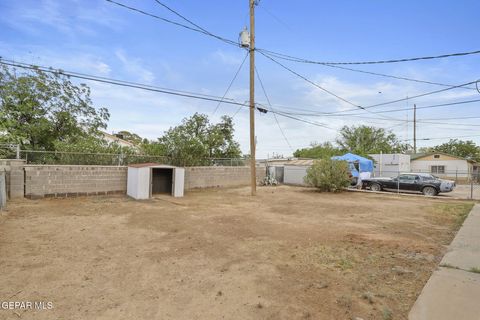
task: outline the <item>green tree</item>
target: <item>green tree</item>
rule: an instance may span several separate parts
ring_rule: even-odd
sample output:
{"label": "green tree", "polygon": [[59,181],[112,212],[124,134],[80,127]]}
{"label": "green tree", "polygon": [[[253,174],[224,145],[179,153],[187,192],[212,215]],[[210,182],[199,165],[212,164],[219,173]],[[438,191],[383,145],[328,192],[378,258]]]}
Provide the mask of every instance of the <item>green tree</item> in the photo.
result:
{"label": "green tree", "polygon": [[311,158],[315,159],[328,157],[329,158],[333,156],[339,155],[343,152],[337,147],[333,146],[333,144],[329,142],[327,142],[320,144],[312,143],[310,148],[305,148],[296,150],[293,155],[298,158]]}
{"label": "green tree", "polygon": [[305,178],[306,183],[317,188],[321,191],[333,192],[337,192],[341,191],[350,184],[349,171],[347,162],[333,160],[329,157],[317,160],[315,160],[312,166],[307,170],[307,174]]}
{"label": "green tree", "polygon": [[0,69],[0,131],[4,135],[3,139],[20,145],[24,148],[42,150],[53,150],[57,142],[74,143],[84,137],[98,135],[100,129],[105,129],[109,116],[108,110],[104,108],[95,109],[92,105],[89,88],[86,84],[74,85],[68,77],[60,73],[47,73],[37,69],[30,72],[17,75],[17,70],[3,66]]}
{"label": "green tree", "polygon": [[430,152],[440,152],[445,153],[464,158],[469,159],[480,162],[480,147],[476,145],[473,141],[470,140],[464,141],[456,139],[450,139],[448,142],[432,147],[424,149],[421,151]]}
{"label": "green tree", "polygon": [[196,165],[207,164],[206,158],[236,158],[240,157],[241,153],[238,142],[234,141],[234,131],[232,118],[227,116],[223,116],[221,122],[217,124],[211,124],[206,115],[195,113],[192,117],[183,119],[181,125],[170,129],[157,141],[164,147],[165,155],[173,159],[176,164],[183,165]]}
{"label": "green tree", "polygon": [[346,152],[350,152],[361,155],[373,154],[382,152],[387,153],[403,152],[408,149],[408,145],[400,143],[395,134],[385,131],[385,129],[362,125],[360,126],[351,126],[353,127],[344,126],[340,131],[340,136],[336,141],[342,151]]}
{"label": "green tree", "polygon": [[150,141],[146,139],[144,139],[142,143],[140,145],[141,153],[154,156],[163,156],[165,155],[167,151],[164,145],[158,141]]}

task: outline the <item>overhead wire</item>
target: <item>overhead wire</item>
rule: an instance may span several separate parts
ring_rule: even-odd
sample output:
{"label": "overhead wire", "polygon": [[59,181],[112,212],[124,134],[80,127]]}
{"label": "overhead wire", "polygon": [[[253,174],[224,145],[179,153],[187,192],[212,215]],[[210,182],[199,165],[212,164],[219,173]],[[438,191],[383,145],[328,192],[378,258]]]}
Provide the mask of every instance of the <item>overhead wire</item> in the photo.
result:
{"label": "overhead wire", "polygon": [[424,60],[441,59],[445,58],[472,55],[480,54],[480,50],[452,53],[445,54],[433,56],[428,56],[408,58],[394,59],[385,60],[369,61],[340,62],[318,61],[302,58],[297,57],[280,53],[273,51],[259,48],[258,51],[263,51],[268,53],[277,55],[280,59],[281,57],[290,59],[292,61],[314,64],[333,65],[354,65],[377,64],[384,64],[415,61]]}
{"label": "overhead wire", "polygon": [[[265,88],[262,80],[260,76],[257,68],[255,66],[255,72],[258,79],[261,87],[266,99],[268,104],[272,111],[275,111],[271,104],[270,100]],[[282,128],[277,118],[277,116],[275,112],[272,112],[275,120],[280,131],[283,137],[287,144],[290,148],[293,153],[294,151],[294,150],[291,145]]]}
{"label": "overhead wire", "polygon": [[248,107],[245,103],[241,103],[233,100],[234,99],[222,99],[218,97],[197,93],[183,91],[158,87],[109,78],[97,76],[57,69],[33,65],[24,63],[14,62],[10,62],[4,59],[0,58],[0,64],[24,69],[35,70],[39,70],[43,72],[54,74],[59,74],[74,78],[98,82],[120,86],[167,94],[183,97],[216,102],[221,102],[234,105]]}
{"label": "overhead wire", "polygon": [[[415,139],[418,141],[419,140],[421,141],[436,140],[450,139],[463,138],[480,137],[480,135],[463,135],[461,136],[457,136],[439,137],[419,138]],[[404,139],[400,141],[409,141],[413,140],[413,138],[411,139]]]}
{"label": "overhead wire", "polygon": [[264,54],[263,52],[259,51],[260,55],[261,54],[268,59],[272,61],[286,70],[307,82],[323,91],[336,98],[359,109],[364,109],[363,107],[352,102],[344,98],[321,86],[302,75],[286,66],[273,58],[269,56]]}
{"label": "overhead wire", "polygon": [[[398,76],[375,72],[358,69],[338,65],[334,65],[325,63],[314,63],[320,65],[332,68],[335,68],[354,72],[366,74],[383,77],[392,78],[397,80],[401,80],[419,83],[425,83],[425,84],[441,86],[446,87],[451,87],[455,85],[424,80],[411,78],[403,76]],[[288,58],[280,55],[277,55],[271,54],[276,57],[284,60],[296,62],[312,63],[314,62],[308,61],[299,61],[295,59]],[[461,88],[474,90],[477,88],[471,87],[463,87]],[[260,49],[256,50],[261,51],[266,52],[266,50]]]}
{"label": "overhead wire", "polygon": [[[300,58],[260,48],[255,49],[261,54],[287,69],[311,84],[345,102],[357,108],[364,109],[376,107],[403,101],[407,99],[412,99],[438,93],[455,88],[462,88],[474,83],[476,84],[476,89],[480,92],[478,88],[478,81],[470,82],[466,84],[454,86],[415,79],[410,79],[403,77],[399,77],[382,74],[378,74],[367,71],[359,70],[354,71],[373,74],[411,81],[428,83],[450,87],[444,89],[426,93],[404,99],[399,99],[369,106],[365,107],[355,104],[318,85],[275,60],[267,54],[275,55],[278,58],[299,62],[320,64],[332,66],[358,64],[365,64],[388,63],[445,58],[450,57],[470,55],[480,53],[480,51],[475,51],[454,53],[435,56],[420,57],[388,60],[356,62],[323,62]],[[124,4],[113,0],[106,0],[106,1],[125,8],[178,26],[216,38],[222,41],[238,47],[238,43],[234,41],[214,34],[200,26],[173,9],[158,0],[155,0],[157,3],[195,27],[193,28],[185,25],[147,12]],[[335,113],[342,113],[352,111],[350,110],[343,110]]]}
{"label": "overhead wire", "polygon": [[[314,86],[331,95],[342,101],[347,103],[355,107],[355,109],[353,110],[359,109],[363,110],[369,113],[372,113],[368,110],[366,110],[366,108],[352,102],[336,94],[329,90],[328,90],[302,75],[288,67],[271,57],[260,52],[260,53],[268,59],[272,61],[286,70],[307,82]],[[381,115],[382,118],[387,119],[394,119],[390,117],[388,117],[390,116]],[[331,112],[333,114],[337,112]]]}
{"label": "overhead wire", "polygon": [[[223,42],[234,46],[239,47],[238,41],[231,40],[221,36],[212,33],[200,27],[191,27],[181,23],[165,18],[159,16],[155,14],[133,7],[124,4],[113,0],[104,0],[106,1],[126,9],[157,19],[164,22],[168,23],[196,32],[215,38]],[[190,23],[193,23],[188,20]]]}
{"label": "overhead wire", "polygon": [[[448,103],[438,104],[423,106],[417,106],[416,108],[417,110],[422,109],[426,109],[442,107],[456,105],[473,103],[478,102],[480,102],[480,99],[475,99],[471,100],[463,101]],[[378,114],[396,112],[412,110],[414,109],[413,107],[409,107],[407,108],[403,108],[393,109],[381,111],[372,111],[373,114]],[[322,114],[320,115],[327,116],[344,116],[361,115],[360,113],[352,114],[347,114],[349,113],[340,114],[330,113],[328,114]]]}
{"label": "overhead wire", "polygon": [[230,82],[220,101],[219,101],[212,114],[214,115],[220,106],[223,101],[225,97],[228,93],[231,87],[236,79],[242,68],[249,54],[248,50],[244,58]]}
{"label": "overhead wire", "polygon": [[[64,75],[69,77],[103,83],[143,90],[177,96],[202,100],[206,101],[228,103],[226,104],[236,105],[240,108],[244,107],[249,108],[248,102],[241,103],[234,100],[233,99],[223,100],[219,97],[197,93],[180,91],[181,90],[163,88],[120,80],[81,73],[74,72],[58,69],[19,62],[11,62],[8,60],[0,58],[0,64],[30,70],[39,70],[47,73]],[[333,130],[336,130],[321,123],[310,121],[290,115],[285,115],[272,110],[278,115],[313,125]]]}

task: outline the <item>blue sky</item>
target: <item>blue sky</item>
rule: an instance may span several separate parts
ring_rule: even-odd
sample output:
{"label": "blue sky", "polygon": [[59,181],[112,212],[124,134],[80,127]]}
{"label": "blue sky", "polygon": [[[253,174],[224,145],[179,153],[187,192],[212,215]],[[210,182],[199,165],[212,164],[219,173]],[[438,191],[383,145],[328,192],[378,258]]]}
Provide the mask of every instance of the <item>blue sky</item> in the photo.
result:
{"label": "blue sky", "polygon": [[[0,56],[24,62],[165,87],[222,96],[245,55],[245,51],[208,37],[135,13],[102,0],[28,1],[1,0],[0,5]],[[261,0],[256,9],[256,38],[258,47],[319,61],[356,61],[400,58],[479,50],[478,40],[480,1],[353,1],[285,1]],[[217,104],[89,82],[95,105],[107,107],[111,114],[108,131],[130,130],[152,140],[194,112],[206,113],[216,122],[222,114],[234,115],[236,107],[224,104],[212,115]],[[360,105],[369,105],[439,89],[443,87],[384,78],[325,67],[281,61],[286,65],[331,91]],[[326,112],[350,109],[349,105],[337,100],[257,54],[257,66],[272,104]],[[451,84],[465,83],[479,78],[480,54],[463,57],[383,65],[351,66],[364,70]],[[210,31],[230,39],[237,39],[239,31],[248,23],[248,0],[185,1],[164,0],[167,4]],[[479,119],[436,120],[452,124],[421,123],[427,119],[473,116],[480,116],[479,103],[418,110],[418,138],[469,136],[480,144],[480,134]],[[288,155],[292,153],[271,114],[256,114],[256,124],[259,157],[265,157],[273,152]],[[279,123],[294,149],[308,145],[313,141],[321,142],[335,140],[337,132],[278,116]],[[342,116],[309,118],[337,129],[344,125],[366,124],[389,128],[402,139],[412,139],[412,123],[381,119],[377,120]],[[410,107],[415,103],[420,106],[480,98],[476,90],[456,89],[442,93],[373,109],[379,111]],[[245,64],[227,96],[242,102],[248,100],[248,63]],[[244,152],[248,153],[248,109],[243,109],[235,116],[236,136]],[[118,0],[123,3],[174,20],[180,20],[152,0],[137,1]],[[412,120],[412,111],[387,113],[395,119]],[[436,139],[429,141],[418,141],[419,146],[438,144],[449,139]],[[261,102],[267,101],[257,84],[256,98]]]}

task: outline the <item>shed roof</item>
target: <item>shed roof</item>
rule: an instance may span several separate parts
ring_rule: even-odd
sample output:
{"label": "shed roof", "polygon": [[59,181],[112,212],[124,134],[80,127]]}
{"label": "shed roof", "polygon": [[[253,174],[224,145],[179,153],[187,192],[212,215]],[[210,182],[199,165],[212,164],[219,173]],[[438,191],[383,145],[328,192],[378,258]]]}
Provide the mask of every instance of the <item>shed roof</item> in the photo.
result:
{"label": "shed roof", "polygon": [[310,166],[313,164],[314,160],[315,159],[297,159],[299,160],[295,160],[289,161],[284,163],[284,165],[301,166]]}
{"label": "shed roof", "polygon": [[130,164],[129,167],[138,168],[150,167],[157,168],[177,168],[174,166],[163,164],[150,162],[148,163]]}

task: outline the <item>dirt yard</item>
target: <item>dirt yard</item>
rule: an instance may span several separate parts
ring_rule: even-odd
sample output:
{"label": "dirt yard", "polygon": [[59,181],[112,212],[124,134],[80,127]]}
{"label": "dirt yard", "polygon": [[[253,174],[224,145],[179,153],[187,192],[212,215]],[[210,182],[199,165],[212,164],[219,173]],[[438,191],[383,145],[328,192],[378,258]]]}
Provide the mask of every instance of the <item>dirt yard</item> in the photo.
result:
{"label": "dirt yard", "polygon": [[261,187],[256,198],[249,197],[249,188],[207,190],[190,192],[183,198],[160,197],[149,201],[137,202],[122,196],[66,199],[26,200],[10,203],[8,213],[0,216],[0,301],[37,301],[52,302],[53,310],[0,310],[0,319],[307,319],[406,319],[408,312],[454,235],[455,231],[471,207],[471,203],[359,193],[322,194],[306,188],[286,187]]}

